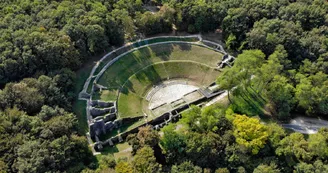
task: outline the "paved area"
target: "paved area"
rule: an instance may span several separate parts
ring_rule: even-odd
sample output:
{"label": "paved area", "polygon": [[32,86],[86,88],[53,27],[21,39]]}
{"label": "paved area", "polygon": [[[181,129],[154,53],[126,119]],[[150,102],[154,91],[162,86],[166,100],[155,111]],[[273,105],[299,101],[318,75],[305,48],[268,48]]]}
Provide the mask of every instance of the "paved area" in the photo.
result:
{"label": "paved area", "polygon": [[228,93],[226,90],[225,92],[217,96],[213,99],[207,103],[206,102],[205,106],[209,106],[214,104],[220,101],[228,95]]}
{"label": "paved area", "polygon": [[167,84],[169,85],[162,86],[160,89],[156,88],[157,91],[154,93],[153,94],[150,100],[149,105],[149,109],[152,109],[157,107],[166,103],[170,103],[183,97],[184,95],[196,90],[200,88],[197,87],[192,85],[186,84]]}
{"label": "paved area", "polygon": [[324,127],[328,127],[328,121],[317,118],[303,117],[298,117],[296,118],[291,120],[289,124],[280,124],[285,128],[286,128],[305,134],[312,134],[317,133],[319,129]]}

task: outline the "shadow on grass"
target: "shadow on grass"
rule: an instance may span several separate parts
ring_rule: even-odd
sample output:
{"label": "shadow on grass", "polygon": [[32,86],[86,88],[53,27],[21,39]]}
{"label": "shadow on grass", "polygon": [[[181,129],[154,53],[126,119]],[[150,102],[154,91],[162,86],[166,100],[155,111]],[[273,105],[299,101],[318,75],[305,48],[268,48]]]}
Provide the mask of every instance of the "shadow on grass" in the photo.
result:
{"label": "shadow on grass", "polygon": [[143,123],[145,123],[142,120],[143,117],[140,117],[140,119],[137,119],[133,121],[125,123],[120,127],[117,129],[112,130],[110,133],[100,135],[99,138],[99,139],[103,141],[115,136],[119,134],[120,133],[127,132],[125,131],[133,129],[136,125],[136,127],[142,124]]}
{"label": "shadow on grass", "polygon": [[174,49],[173,44],[165,44],[161,45],[152,46],[148,47],[150,48],[152,52],[154,52],[157,57],[158,57],[163,61],[167,61],[171,58],[169,58]]}
{"label": "shadow on grass", "polygon": [[190,45],[192,44],[188,44],[182,43],[177,45],[180,47],[179,48],[184,51],[190,51],[192,46]]}
{"label": "shadow on grass", "polygon": [[246,114],[250,116],[257,116],[255,115],[263,116],[264,114],[264,108],[267,102],[266,101],[261,95],[257,94],[254,90],[248,89],[246,90],[248,91],[239,91],[237,96],[236,97],[236,93],[234,97],[233,96],[233,101],[232,106],[233,110],[237,113],[244,114]]}
{"label": "shadow on grass", "polygon": [[77,130],[80,135],[85,135],[88,131],[87,117],[86,112],[86,101],[80,100],[78,100],[74,102],[73,106],[73,110],[77,117],[78,121],[78,126]]}

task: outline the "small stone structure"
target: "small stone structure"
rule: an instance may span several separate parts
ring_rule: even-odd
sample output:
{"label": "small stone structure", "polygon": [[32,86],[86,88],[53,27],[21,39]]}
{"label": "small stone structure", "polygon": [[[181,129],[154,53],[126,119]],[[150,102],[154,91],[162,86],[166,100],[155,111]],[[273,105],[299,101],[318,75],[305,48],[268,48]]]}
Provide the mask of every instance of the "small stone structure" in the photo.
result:
{"label": "small stone structure", "polygon": [[116,119],[117,117],[117,113],[116,102],[108,102],[97,100],[89,100],[88,103],[88,113],[89,113],[91,118],[92,118],[89,123],[90,135],[91,139],[96,139],[99,135],[108,133],[109,132],[121,126],[122,123],[121,120]]}

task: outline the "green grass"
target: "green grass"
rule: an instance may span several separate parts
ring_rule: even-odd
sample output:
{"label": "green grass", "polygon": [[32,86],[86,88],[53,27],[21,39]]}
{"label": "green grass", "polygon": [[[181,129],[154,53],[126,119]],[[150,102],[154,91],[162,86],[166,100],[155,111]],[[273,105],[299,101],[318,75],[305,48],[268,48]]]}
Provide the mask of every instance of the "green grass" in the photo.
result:
{"label": "green grass", "polygon": [[170,79],[179,78],[185,78],[190,80],[200,85],[203,85],[203,80],[207,73],[207,72],[211,70],[211,68],[198,63],[190,62],[177,62],[173,61],[175,62],[170,62],[164,63],[167,73],[170,78]]}
{"label": "green grass", "polygon": [[[148,109],[148,103],[144,98],[147,91],[155,84],[163,80],[178,78],[188,79],[193,82],[202,86],[206,86],[213,82],[219,74],[219,71],[212,70],[221,59],[223,55],[222,54],[201,46],[186,44],[160,44],[139,49],[128,54],[121,58],[108,68],[100,78],[98,83],[111,89],[105,90],[99,93],[94,93],[93,98],[108,101],[115,100],[117,96],[118,91],[121,90],[118,100],[118,117],[122,118],[143,116],[145,111],[148,116],[152,114]],[[139,126],[145,122],[143,121],[139,121],[132,123],[123,125],[119,130],[115,130],[108,134],[99,138],[103,139],[107,139],[110,137]],[[157,116],[152,116],[148,118],[154,118]]]}
{"label": "green grass", "polygon": [[76,115],[77,115],[78,123],[78,133],[82,135],[86,134],[88,131],[87,117],[86,112],[86,101],[76,100],[73,106],[73,110]]}
{"label": "green grass", "polygon": [[85,83],[85,82],[89,76],[92,69],[96,63],[103,55],[102,54],[89,58],[89,60],[83,64],[85,65],[83,66],[77,71],[76,72],[76,77],[74,89],[75,97],[76,95],[73,105],[73,111],[75,114],[78,120],[79,128],[78,130],[79,134],[83,135],[88,131],[88,127],[86,113],[86,109],[85,111],[86,105],[86,101],[82,101],[78,100],[78,95],[81,90],[82,90]]}
{"label": "green grass", "polygon": [[142,98],[131,92],[124,94],[123,93],[119,95],[118,104],[118,114],[119,118],[134,117],[143,116],[142,104],[143,98]]}
{"label": "green grass", "polygon": [[211,84],[203,82],[204,76],[211,74],[210,78],[215,79],[217,74],[212,72],[212,68],[198,63],[185,61],[181,62],[177,61],[169,61],[167,62],[163,62],[152,65],[145,68],[141,71],[131,76],[124,86],[119,96],[118,101],[118,107],[119,117],[122,118],[140,116],[144,114],[143,110],[147,109],[145,99],[142,97],[145,97],[147,91],[154,85],[164,79],[171,78],[169,79],[179,78],[188,79],[199,85],[205,86]]}
{"label": "green grass", "polygon": [[116,101],[117,99],[118,90],[113,89],[115,90],[110,89],[112,90],[103,90],[98,92],[94,92],[93,97],[92,96],[93,100],[113,101]]}
{"label": "green grass", "polygon": [[262,96],[258,94],[250,88],[248,88],[247,91],[242,91],[237,97],[236,95],[232,97],[232,105],[231,103],[232,108],[236,113],[245,114],[251,116],[262,116],[266,114],[266,113],[264,108],[267,103],[266,99],[262,97]]}
{"label": "green grass", "polygon": [[[123,57],[108,68],[98,82],[100,84],[111,88],[109,93],[116,93],[124,84],[124,91],[127,88],[135,90],[134,94],[136,94],[142,97],[152,83],[153,84],[159,81],[159,79],[167,79],[168,75],[164,71],[163,65],[154,65],[152,70],[151,68],[144,70],[144,73],[135,74],[144,68],[155,63],[171,61],[193,61],[203,63],[210,66],[215,66],[217,62],[221,60],[222,54],[197,45],[181,44],[162,44],[147,47],[131,52]],[[186,63],[180,62],[176,67],[169,68],[171,78],[185,77],[188,76],[181,73],[185,70],[184,74],[191,73],[189,69],[193,69],[194,75],[188,75],[192,80],[196,80],[202,84],[207,85],[214,81],[219,74],[219,71],[211,70],[206,73],[201,73],[203,74],[198,76],[199,68],[207,68],[194,66],[196,70],[190,67],[186,67]],[[103,99],[108,100],[113,99],[115,95],[105,92],[95,95],[94,99]],[[155,74],[161,74],[159,77]],[[177,67],[181,64],[181,68]],[[135,78],[131,78],[134,74]],[[130,105],[133,107],[137,105]]]}
{"label": "green grass", "polygon": [[203,63],[210,66],[215,66],[218,61],[221,60],[222,54],[197,45],[179,44],[163,44],[151,46],[137,50],[126,55],[116,62],[110,67],[108,68],[99,80],[98,83],[104,86],[113,87],[121,87],[128,78],[143,68],[152,64],[158,62],[173,60],[188,60]]}
{"label": "green grass", "polygon": [[112,130],[111,132],[104,135],[100,135],[99,139],[102,140],[106,140],[110,138],[111,137],[113,137],[121,133],[124,133],[126,131],[131,130],[145,123],[144,119],[142,117],[141,119],[134,122],[127,123],[122,125],[122,126],[117,129]]}
{"label": "green grass", "polygon": [[90,82],[87,89],[87,93],[89,93],[90,95],[92,88],[95,78],[92,78],[90,81]]}
{"label": "green grass", "polygon": [[102,61],[99,65],[94,74],[94,75],[98,74],[103,67],[111,60],[113,59],[117,56],[126,52],[134,48],[136,48],[149,44],[157,43],[161,42],[172,41],[180,41],[195,42],[199,41],[198,38],[181,38],[173,37],[169,37],[167,38],[157,38],[151,39],[147,41],[142,40],[142,41],[135,43],[125,48],[118,51],[114,54],[112,54]]}
{"label": "green grass", "polygon": [[108,146],[104,147],[100,155],[95,156],[99,159],[104,155],[108,155],[109,154],[114,156],[115,160],[119,160],[117,159],[126,157],[124,158],[130,159],[132,158],[131,151],[128,149],[132,147],[126,142],[122,143],[120,143],[115,145],[111,147]]}
{"label": "green grass", "polygon": [[147,67],[141,71],[131,76],[127,82],[125,84],[122,93],[131,92],[135,93],[139,96],[143,97],[150,88],[162,80],[164,80],[168,79],[168,76],[166,72],[165,67],[162,63],[158,63]]}

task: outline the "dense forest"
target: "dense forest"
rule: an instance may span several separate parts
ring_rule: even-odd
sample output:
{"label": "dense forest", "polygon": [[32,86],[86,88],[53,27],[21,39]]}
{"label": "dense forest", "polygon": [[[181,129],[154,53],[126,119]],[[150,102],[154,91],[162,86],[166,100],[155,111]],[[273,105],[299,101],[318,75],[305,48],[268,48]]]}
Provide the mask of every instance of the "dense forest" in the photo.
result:
{"label": "dense forest", "polygon": [[[328,129],[322,129],[317,134],[305,136],[299,133],[290,133],[274,123],[261,124],[258,119],[247,117],[258,115],[269,117],[274,120],[286,121],[295,113],[324,117],[328,115],[328,1],[322,0],[124,0],[1,0],[0,6],[0,172],[146,172],[214,172],[219,173],[240,172],[328,172]],[[133,149],[134,161],[115,160],[109,155],[96,160],[91,152],[84,134],[78,133],[79,128],[76,116],[72,112],[72,105],[78,94],[74,90],[76,79],[76,71],[91,57],[105,52],[124,43],[160,33],[168,33],[173,30],[189,33],[205,33],[220,30],[227,49],[232,53],[238,55],[234,67],[223,70],[223,75],[216,81],[222,88],[228,90],[231,103],[229,107],[216,106],[203,109],[194,107],[182,116],[181,123],[186,127],[178,130],[175,123],[162,129],[163,136],[147,127],[142,128],[138,134],[130,136],[128,140]],[[145,5],[161,7],[157,12],[148,11]],[[254,105],[250,107],[244,103],[253,101]]]}

